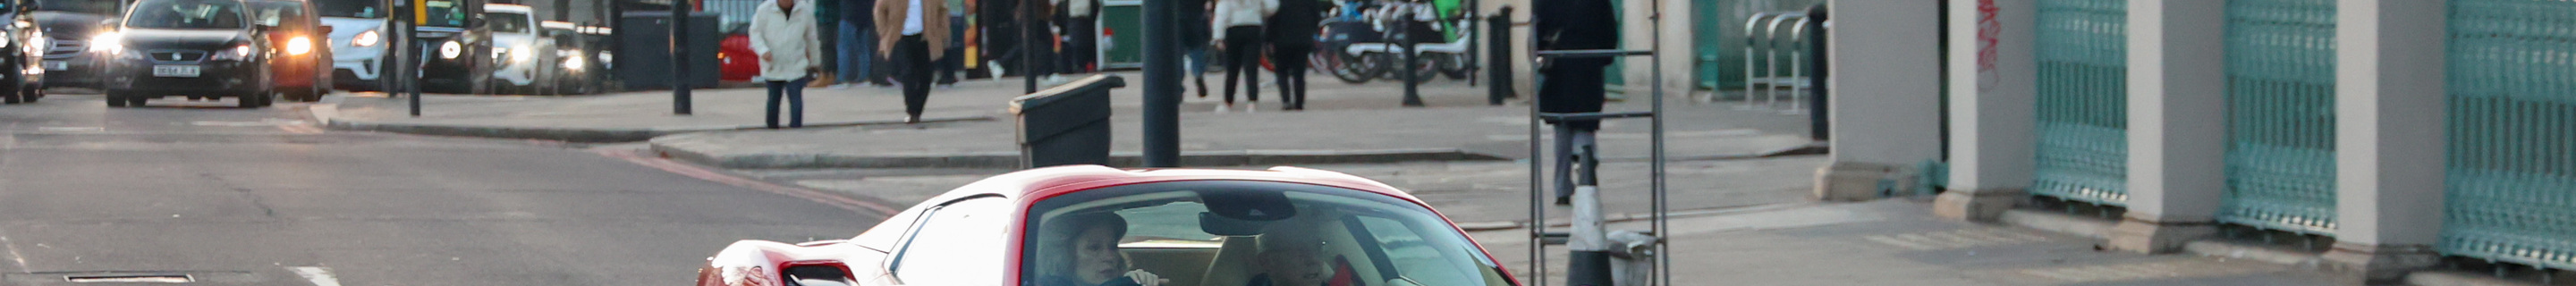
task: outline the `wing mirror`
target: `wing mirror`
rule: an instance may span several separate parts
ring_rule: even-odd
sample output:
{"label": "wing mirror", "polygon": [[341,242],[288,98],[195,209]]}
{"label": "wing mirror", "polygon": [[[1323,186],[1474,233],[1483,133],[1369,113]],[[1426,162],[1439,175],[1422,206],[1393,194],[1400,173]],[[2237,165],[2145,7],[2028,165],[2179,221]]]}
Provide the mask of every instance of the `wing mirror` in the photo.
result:
{"label": "wing mirror", "polygon": [[334,33],[334,28],[330,26],[318,26],[317,28],[318,34],[327,37]]}

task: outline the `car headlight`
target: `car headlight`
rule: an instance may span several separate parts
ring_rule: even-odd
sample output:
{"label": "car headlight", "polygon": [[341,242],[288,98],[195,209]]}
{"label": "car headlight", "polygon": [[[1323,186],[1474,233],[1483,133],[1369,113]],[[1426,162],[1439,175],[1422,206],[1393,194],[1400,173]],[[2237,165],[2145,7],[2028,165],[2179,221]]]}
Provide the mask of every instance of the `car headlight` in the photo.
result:
{"label": "car headlight", "polygon": [[382,40],[381,35],[376,31],[370,30],[357,34],[351,38],[351,46],[360,47],[371,47],[380,44]]}
{"label": "car headlight", "polygon": [[564,57],[562,64],[562,68],[569,71],[581,71],[586,67],[587,63],[581,55],[577,54],[572,54]]}
{"label": "car headlight", "polygon": [[438,52],[443,59],[454,59],[462,55],[463,51],[463,48],[459,42],[449,41],[442,44],[439,48]]}
{"label": "car headlight", "polygon": [[533,51],[525,47],[518,48],[514,48],[503,50],[506,52],[513,52],[507,54],[513,63],[522,63],[530,61],[532,58]]}
{"label": "car headlight", "polygon": [[247,44],[241,44],[230,49],[216,52],[210,60],[218,61],[239,60],[249,60],[254,51],[253,47]]}
{"label": "car headlight", "polygon": [[310,39],[305,37],[294,37],[287,41],[285,51],[291,55],[302,55],[312,51],[312,43]]}
{"label": "car headlight", "polygon": [[94,36],[89,42],[91,49],[94,51],[109,53],[116,53],[121,52],[122,48],[121,34],[116,32],[105,32]]}

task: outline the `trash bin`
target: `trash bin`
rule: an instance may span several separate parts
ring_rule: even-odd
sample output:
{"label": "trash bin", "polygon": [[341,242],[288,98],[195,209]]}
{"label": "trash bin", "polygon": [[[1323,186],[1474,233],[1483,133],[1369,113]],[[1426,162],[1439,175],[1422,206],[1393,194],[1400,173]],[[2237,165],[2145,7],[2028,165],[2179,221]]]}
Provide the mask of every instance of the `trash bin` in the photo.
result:
{"label": "trash bin", "polygon": [[1017,139],[1021,149],[1021,166],[1027,168],[1083,164],[1104,165],[1108,163],[1111,135],[1110,131],[1111,99],[1110,90],[1126,86],[1122,77],[1107,75],[1095,75],[1083,79],[1015,98],[1011,102],[1010,110],[1016,117]]}

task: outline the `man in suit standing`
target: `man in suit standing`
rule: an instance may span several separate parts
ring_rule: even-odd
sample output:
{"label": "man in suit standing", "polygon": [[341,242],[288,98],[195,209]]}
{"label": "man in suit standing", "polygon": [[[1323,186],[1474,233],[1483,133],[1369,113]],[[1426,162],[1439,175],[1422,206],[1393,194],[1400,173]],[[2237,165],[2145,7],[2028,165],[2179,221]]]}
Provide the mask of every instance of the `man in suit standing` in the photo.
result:
{"label": "man in suit standing", "polygon": [[[1609,0],[1534,0],[1535,37],[1539,40],[1535,50],[1600,50],[1616,48],[1618,39],[1617,15]],[[1602,111],[1605,97],[1605,69],[1613,60],[1609,58],[1541,58],[1538,68],[1542,78],[1539,84],[1539,110],[1544,113],[1593,113]],[[1551,122],[1555,131],[1555,157],[1556,205],[1568,204],[1575,187],[1573,165],[1580,160],[1573,152],[1593,145],[1594,133],[1599,127],[1598,119],[1573,121]]]}

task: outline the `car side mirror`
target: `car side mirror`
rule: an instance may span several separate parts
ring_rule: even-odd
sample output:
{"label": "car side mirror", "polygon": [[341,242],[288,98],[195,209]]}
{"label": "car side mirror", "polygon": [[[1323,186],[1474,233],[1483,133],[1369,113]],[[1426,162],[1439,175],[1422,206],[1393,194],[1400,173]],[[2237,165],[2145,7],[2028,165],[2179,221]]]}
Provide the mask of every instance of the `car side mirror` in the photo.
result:
{"label": "car side mirror", "polygon": [[327,37],[333,33],[334,29],[330,26],[317,26],[318,34]]}

